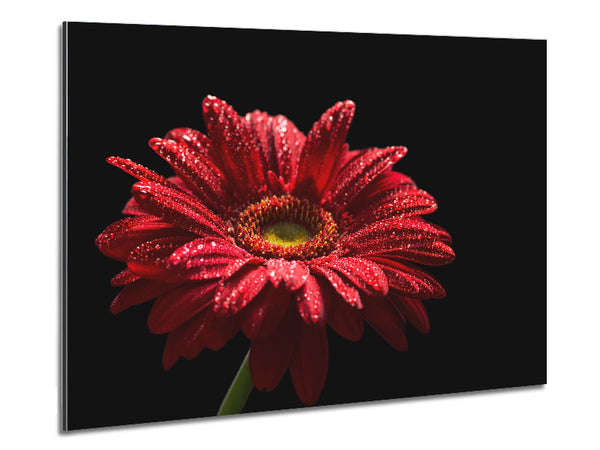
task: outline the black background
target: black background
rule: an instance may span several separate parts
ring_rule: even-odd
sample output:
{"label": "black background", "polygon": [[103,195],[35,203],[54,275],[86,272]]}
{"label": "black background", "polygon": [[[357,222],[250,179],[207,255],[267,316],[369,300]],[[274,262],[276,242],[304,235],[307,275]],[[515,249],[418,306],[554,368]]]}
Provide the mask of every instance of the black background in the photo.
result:
{"label": "black background", "polygon": [[[66,428],[75,429],[214,415],[249,345],[241,333],[220,352],[203,351],[194,361],[180,361],[169,371],[162,371],[161,357],[165,336],[151,335],[146,326],[149,303],[114,316],[107,309],[118,290],[108,282],[123,266],[99,254],[93,240],[107,225],[119,219],[134,179],[104,162],[109,155],[128,157],[168,176],[170,168],[146,145],[149,139],[184,125],[204,131],[200,101],[208,93],[225,99],[241,114],[256,109],[288,116],[305,134],[325,110],[339,100],[352,99],[358,107],[348,140],[352,149],[405,144],[410,152],[395,166],[438,200],[439,210],[427,218],[451,231],[457,256],[455,263],[430,270],[448,291],[445,299],[427,301],[432,330],[427,336],[408,329],[409,352],[396,352],[367,326],[362,341],[351,344],[330,331],[330,362],[327,380],[318,405],[324,405],[546,383],[546,41],[459,38],[68,23],[66,27],[67,93],[67,213]],[[272,393],[252,392],[245,410],[251,412],[301,407],[288,374]]]}

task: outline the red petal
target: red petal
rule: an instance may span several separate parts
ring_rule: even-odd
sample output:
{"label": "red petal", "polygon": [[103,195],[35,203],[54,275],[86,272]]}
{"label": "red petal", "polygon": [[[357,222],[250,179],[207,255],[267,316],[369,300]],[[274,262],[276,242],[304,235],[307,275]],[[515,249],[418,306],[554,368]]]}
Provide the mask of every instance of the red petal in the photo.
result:
{"label": "red petal", "polygon": [[283,318],[288,308],[291,295],[289,291],[283,288],[276,288],[267,285],[263,291],[244,309],[242,319],[242,329],[245,335],[250,339],[263,339],[271,334],[276,330]]}
{"label": "red petal", "polygon": [[330,312],[327,317],[327,324],[338,334],[348,340],[353,341],[358,341],[362,336],[364,327],[363,324],[362,312],[350,306],[336,295],[334,295],[331,304]]}
{"label": "red petal", "polygon": [[182,352],[181,353],[183,357],[189,360],[195,358],[205,347],[203,339],[203,335],[212,311],[210,308],[206,308],[190,320],[177,329],[177,331],[181,330],[184,335]]}
{"label": "red petal", "polygon": [[409,296],[423,299],[430,298],[441,298],[445,297],[445,291],[441,285],[429,274],[415,267],[395,261],[380,257],[370,256],[367,258],[373,260],[380,265],[387,277],[390,290],[396,291]]}
{"label": "red petal", "polygon": [[335,175],[344,148],[343,146],[354,114],[355,106],[352,101],[348,100],[343,102],[339,102],[324,113],[314,125],[308,136],[300,158],[296,183],[295,192],[306,194],[315,199],[320,199],[323,192],[331,177]]}
{"label": "red petal", "polygon": [[129,268],[126,268],[120,272],[111,279],[110,284],[114,287],[127,285],[141,278],[132,272]]}
{"label": "red petal", "polygon": [[274,286],[278,287],[282,281],[284,285],[289,291],[294,291],[302,287],[306,281],[309,275],[309,271],[305,264],[300,261],[288,261],[284,259],[271,259],[267,261],[266,265],[268,272],[269,278]]}
{"label": "red petal", "polygon": [[247,123],[227,103],[212,96],[207,96],[203,101],[203,111],[207,128],[214,147],[213,155],[218,164],[229,183],[237,188],[237,193],[242,196],[248,196],[255,193],[265,185],[264,171],[259,146]]}
{"label": "red petal", "polygon": [[325,209],[343,211],[358,195],[362,190],[380,174],[388,169],[396,162],[406,154],[407,149],[404,147],[389,147],[382,149],[377,148],[365,150],[360,156],[355,158],[346,165],[336,178],[328,195],[324,204]]}
{"label": "red petal", "polygon": [[338,253],[343,254],[362,256],[370,254],[383,252],[394,249],[408,249],[416,245],[427,245],[433,243],[439,236],[438,230],[426,222],[409,218],[404,219],[393,217],[388,219],[370,224],[353,233],[349,234],[338,240],[337,247]]}
{"label": "red petal", "polygon": [[293,183],[296,179],[300,155],[306,139],[304,135],[297,129],[295,125],[284,116],[280,115],[273,117],[259,111],[245,115],[245,119],[250,125],[255,132],[261,144],[268,168],[276,174],[281,176],[285,184]]}
{"label": "red petal", "polygon": [[238,316],[228,317],[222,317],[213,311],[207,311],[206,316],[207,321],[202,338],[204,345],[209,349],[215,351],[219,350],[229,341],[235,336],[240,329],[240,321]]}
{"label": "red petal", "polygon": [[277,158],[279,165],[279,174],[283,179],[286,184],[294,184],[296,180],[298,171],[298,166],[302,150],[305,144],[306,138],[303,133],[298,130],[295,125],[284,116],[279,115],[274,117],[273,122],[273,126],[274,146],[277,153]]}
{"label": "red petal", "polygon": [[163,368],[168,369],[181,356],[187,359],[193,359],[205,348],[201,339],[195,339],[201,335],[204,328],[206,312],[210,311],[210,308],[206,308],[191,319],[169,333],[167,341],[167,346],[163,353]]}
{"label": "red petal", "polygon": [[150,213],[146,211],[141,208],[137,203],[133,197],[129,199],[122,211],[123,214],[128,215],[146,215]]}
{"label": "red petal", "polygon": [[112,165],[119,168],[142,181],[153,182],[167,186],[174,189],[179,190],[179,188],[162,176],[140,164],[135,163],[130,159],[118,157],[107,157],[107,162]]}
{"label": "red petal", "polygon": [[279,165],[277,159],[277,153],[274,148],[272,124],[273,122],[273,117],[266,113],[257,110],[244,116],[244,119],[247,123],[249,127],[255,135],[256,139],[260,144],[261,153],[263,158],[263,165],[265,172],[271,171],[278,175],[279,171]]}
{"label": "red petal", "polygon": [[148,317],[148,326],[151,332],[156,334],[160,334],[172,331],[191,318],[207,306],[212,302],[217,285],[216,281],[202,283],[186,284],[170,292],[159,297],[153,305]]}
{"label": "red petal", "polygon": [[132,188],[132,193],[136,201],[140,206],[154,215],[161,217],[183,229],[202,235],[219,235],[227,238],[227,227],[221,219],[187,194],[183,194],[159,184],[148,182],[138,182]]}
{"label": "red petal", "polygon": [[107,227],[97,238],[95,242],[100,251],[106,256],[124,262],[126,261],[131,251],[141,244],[148,241],[164,237],[171,237],[192,236],[191,234],[156,217],[150,216],[132,216],[120,220]]}
{"label": "red petal", "polygon": [[416,220],[428,223],[428,225],[432,227],[437,230],[438,234],[438,239],[444,243],[449,245],[452,243],[452,239],[448,231],[446,230],[442,227],[438,225],[431,223],[427,222],[426,220],[421,217],[414,217],[414,220]]}
{"label": "red petal", "polygon": [[276,194],[280,194],[285,192],[289,192],[289,186],[285,184],[282,177],[275,174],[272,170],[267,170],[267,183],[268,187],[272,192]]}
{"label": "red petal", "polygon": [[397,189],[402,191],[416,189],[416,186],[412,179],[401,173],[393,171],[388,171],[380,175],[367,185],[354,200],[348,209],[350,211],[361,210],[366,205],[370,204],[370,200],[375,196],[385,191]]}
{"label": "red petal", "polygon": [[[144,215],[151,214],[145,210],[139,205],[137,203],[133,197],[126,203],[126,204],[122,212],[123,214],[130,215]],[[167,181],[184,193],[191,194],[191,192],[182,180],[176,176],[167,178]]]}
{"label": "red petal", "polygon": [[294,296],[299,313],[306,324],[311,325],[324,326],[326,319],[326,310],[331,301],[331,293],[326,284],[326,281],[309,275],[305,283],[300,290],[294,292]]}
{"label": "red petal", "polygon": [[264,339],[256,339],[251,341],[251,347],[249,364],[253,384],[259,391],[272,391],[279,383],[289,365],[297,344],[300,321],[294,308],[290,307],[280,325],[270,336]]}
{"label": "red petal", "polygon": [[393,217],[402,218],[431,213],[437,209],[437,204],[433,198],[424,191],[418,190],[412,190],[405,192],[397,190],[386,191],[373,197],[369,204],[359,211],[349,221],[346,227],[347,230],[354,231],[369,224],[387,219]]}
{"label": "red petal", "polygon": [[387,259],[396,260],[406,260],[415,262],[426,265],[435,266],[449,264],[455,259],[455,255],[452,249],[446,243],[439,241],[431,243],[415,244],[409,248],[388,249],[390,250],[373,255],[377,256],[381,256]]}
{"label": "red petal", "polygon": [[234,245],[230,241],[217,238],[199,238],[184,245],[171,254],[167,260],[167,268],[191,280],[198,280],[222,277],[230,271],[233,265],[237,265],[240,267],[246,262],[251,255],[245,251]]}
{"label": "red petal", "polygon": [[438,233],[440,241],[448,245],[452,244],[452,239],[448,231],[447,231],[443,228],[435,224],[430,224],[439,231],[438,232]]}
{"label": "red petal", "polygon": [[425,334],[429,332],[429,318],[421,300],[404,296],[394,295],[390,295],[389,299],[394,307],[404,316],[405,316],[412,325],[421,333]]}
{"label": "red petal", "polygon": [[386,295],[388,291],[388,284],[385,274],[377,264],[371,261],[365,259],[344,257],[342,258],[331,258],[323,259],[322,265],[330,268],[341,274],[355,286],[369,295]]}
{"label": "red petal", "polygon": [[169,370],[175,363],[183,353],[183,350],[185,334],[183,333],[184,329],[181,327],[169,333],[163,352],[162,363],[164,370]]}
{"label": "red petal", "polygon": [[198,131],[190,128],[183,127],[171,130],[165,135],[165,139],[173,140],[180,144],[185,146],[189,151],[196,155],[202,155],[209,156],[212,145],[210,139],[206,136]]}
{"label": "red petal", "polygon": [[362,309],[362,305],[358,291],[347,282],[339,275],[331,269],[312,263],[311,266],[311,271],[320,275],[326,278],[336,291],[345,301],[349,305],[358,309]]}
{"label": "red petal", "polygon": [[170,164],[173,169],[189,188],[200,200],[203,204],[207,205],[214,210],[222,210],[224,205],[230,202],[223,180],[223,176],[220,172],[205,156],[193,154],[184,146],[179,144],[174,141],[165,139],[154,138],[149,141],[150,147]]}
{"label": "red petal", "polygon": [[326,379],[328,367],[328,347],[327,336],[325,328],[313,327],[302,324],[298,344],[290,365],[290,372],[293,384],[298,395],[303,404],[307,405],[313,405],[317,401],[322,390]]}
{"label": "red petal", "polygon": [[167,257],[182,245],[189,241],[189,237],[168,237],[145,242],[136,247],[130,254],[127,261],[127,265],[131,271],[142,277],[167,282],[176,282],[181,281],[181,277],[167,270],[166,263]]}
{"label": "red petal", "polygon": [[166,179],[168,180],[168,181],[179,188],[183,191],[188,194],[192,194],[191,190],[189,188],[179,176],[172,176]]}
{"label": "red petal", "polygon": [[124,287],[113,301],[110,307],[110,311],[114,314],[117,314],[127,309],[132,306],[144,303],[176,288],[177,285],[142,279],[140,279]]}
{"label": "red petal", "polygon": [[245,266],[237,272],[229,279],[221,281],[215,297],[215,310],[224,313],[235,313],[242,309],[245,305],[254,299],[263,288],[268,280],[267,271],[264,267],[258,266]]}
{"label": "red petal", "polygon": [[364,300],[364,318],[391,346],[400,351],[407,350],[408,345],[404,331],[404,322],[397,312],[395,308],[388,302],[386,298],[370,298]]}
{"label": "red petal", "polygon": [[362,154],[364,150],[349,150],[348,143],[344,144],[344,149],[340,158],[339,164],[340,172],[344,170],[350,162],[351,162]]}

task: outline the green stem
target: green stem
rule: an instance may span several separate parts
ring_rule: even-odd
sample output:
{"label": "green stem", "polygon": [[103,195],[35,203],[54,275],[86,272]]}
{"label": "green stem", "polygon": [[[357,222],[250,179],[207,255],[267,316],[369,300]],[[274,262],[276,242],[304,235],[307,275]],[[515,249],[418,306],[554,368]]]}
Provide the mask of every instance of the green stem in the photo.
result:
{"label": "green stem", "polygon": [[218,416],[225,415],[238,414],[242,412],[249,395],[253,387],[249,367],[249,357],[250,351],[248,351],[221,405],[217,414]]}

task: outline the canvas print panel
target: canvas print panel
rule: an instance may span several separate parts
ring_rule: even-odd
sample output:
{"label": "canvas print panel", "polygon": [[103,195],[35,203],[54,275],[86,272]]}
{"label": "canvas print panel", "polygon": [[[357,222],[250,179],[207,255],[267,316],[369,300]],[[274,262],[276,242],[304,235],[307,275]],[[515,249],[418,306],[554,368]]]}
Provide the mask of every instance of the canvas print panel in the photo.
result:
{"label": "canvas print panel", "polygon": [[67,236],[64,428],[72,429],[344,403],[545,383],[545,148],[545,41],[532,41],[69,23],[65,25],[66,70]]}

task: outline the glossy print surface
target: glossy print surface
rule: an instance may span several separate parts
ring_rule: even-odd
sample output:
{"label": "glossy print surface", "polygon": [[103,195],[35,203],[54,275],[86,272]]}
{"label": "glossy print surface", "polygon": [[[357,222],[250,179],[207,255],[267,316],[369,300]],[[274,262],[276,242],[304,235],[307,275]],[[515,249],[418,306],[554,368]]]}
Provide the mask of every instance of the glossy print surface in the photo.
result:
{"label": "glossy print surface", "polygon": [[[250,345],[256,349],[251,368],[257,384],[243,411],[260,412],[304,407],[303,398],[322,406],[545,383],[545,258],[545,135],[545,41],[69,23],[66,35],[66,105],[65,254],[64,424],[70,429],[214,416]],[[177,334],[189,336],[189,344],[177,345]],[[448,247],[457,255],[451,264],[437,265],[450,259]],[[322,165],[310,163],[321,154]]]}

